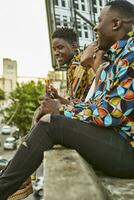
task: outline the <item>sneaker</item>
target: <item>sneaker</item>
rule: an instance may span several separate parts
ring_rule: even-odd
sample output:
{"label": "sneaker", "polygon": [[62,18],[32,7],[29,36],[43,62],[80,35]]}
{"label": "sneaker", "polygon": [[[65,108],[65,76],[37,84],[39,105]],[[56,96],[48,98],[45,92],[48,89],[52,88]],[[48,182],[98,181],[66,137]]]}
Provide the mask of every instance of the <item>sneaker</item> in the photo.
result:
{"label": "sneaker", "polygon": [[33,190],[31,178],[30,176],[22,185],[18,190],[9,197],[8,198],[7,200],[21,200],[25,198],[31,194],[32,192],[33,194]]}

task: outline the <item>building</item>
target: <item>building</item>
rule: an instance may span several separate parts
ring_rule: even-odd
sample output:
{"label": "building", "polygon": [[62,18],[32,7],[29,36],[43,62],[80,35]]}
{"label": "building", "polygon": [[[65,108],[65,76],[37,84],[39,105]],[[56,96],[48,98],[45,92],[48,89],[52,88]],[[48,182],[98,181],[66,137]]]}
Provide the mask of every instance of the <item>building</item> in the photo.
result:
{"label": "building", "polygon": [[[83,50],[86,45],[87,45],[95,39],[94,31],[93,30],[94,26],[98,19],[99,14],[101,9],[108,1],[109,0],[55,0],[49,1],[51,0],[45,0],[46,10],[47,11],[48,25],[50,37],[50,45],[51,43],[51,35],[56,28],[61,27],[69,27],[74,28],[78,35],[78,41],[80,49]],[[53,52],[52,54],[53,66],[55,66],[55,60],[53,56]]]}
{"label": "building", "polygon": [[64,71],[49,71],[48,75],[47,76],[48,81],[49,79],[50,84],[51,84],[56,88],[58,92],[61,96],[65,96],[66,94],[66,72]]}
{"label": "building", "polygon": [[13,90],[15,89],[17,81],[17,62],[14,60],[12,60],[8,58],[4,58],[3,61],[3,74],[0,78],[0,88],[8,94],[9,93]]}
{"label": "building", "polygon": [[55,12],[53,16],[55,17],[55,28],[58,27],[66,26],[67,27],[73,27],[76,31],[78,33],[79,39],[79,45],[81,49],[83,49],[85,45],[86,45],[92,41],[94,40],[94,30],[93,32],[94,25],[97,21],[98,16],[102,7],[105,5],[106,1],[107,0],[54,0],[54,10]]}

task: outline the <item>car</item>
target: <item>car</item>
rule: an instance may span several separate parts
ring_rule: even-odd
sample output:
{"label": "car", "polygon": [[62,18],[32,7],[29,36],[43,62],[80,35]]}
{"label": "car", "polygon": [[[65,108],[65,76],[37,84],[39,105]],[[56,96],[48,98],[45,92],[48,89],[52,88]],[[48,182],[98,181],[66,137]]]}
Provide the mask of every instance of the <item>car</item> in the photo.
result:
{"label": "car", "polygon": [[4,143],[4,149],[7,150],[13,150],[17,148],[17,143],[15,138],[13,137],[7,137]]}
{"label": "car", "polygon": [[36,181],[33,182],[33,187],[34,195],[40,197],[44,196],[43,195],[44,179],[44,178],[45,177],[41,176],[37,178]]}
{"label": "car", "polygon": [[1,133],[5,135],[9,135],[11,132],[11,127],[7,125],[4,125],[2,128]]}
{"label": "car", "polygon": [[1,170],[7,166],[8,162],[8,160],[2,157],[0,157],[0,170]]}

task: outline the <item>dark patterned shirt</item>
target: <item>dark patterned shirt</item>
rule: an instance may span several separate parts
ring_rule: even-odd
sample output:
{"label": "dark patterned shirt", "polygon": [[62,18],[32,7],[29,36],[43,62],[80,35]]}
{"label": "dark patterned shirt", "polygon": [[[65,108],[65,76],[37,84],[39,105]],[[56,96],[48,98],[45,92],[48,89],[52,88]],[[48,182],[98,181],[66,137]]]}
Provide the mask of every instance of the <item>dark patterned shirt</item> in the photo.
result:
{"label": "dark patterned shirt", "polygon": [[76,55],[75,55],[72,60],[67,71],[67,96],[68,96],[72,99],[76,98],[81,99],[85,98],[85,97],[87,94],[89,84],[88,77],[88,69],[80,65],[80,54]]}
{"label": "dark patterned shirt", "polygon": [[93,96],[88,103],[83,103],[75,104],[72,109],[68,108],[64,112],[67,117],[78,119],[88,123],[93,123],[99,126],[106,127],[111,127],[119,133],[126,139],[130,142],[134,148],[134,33],[129,31],[128,36],[117,42],[109,49],[107,53],[109,57],[110,61],[109,65],[106,66],[101,72],[99,76],[99,81],[96,89]]}

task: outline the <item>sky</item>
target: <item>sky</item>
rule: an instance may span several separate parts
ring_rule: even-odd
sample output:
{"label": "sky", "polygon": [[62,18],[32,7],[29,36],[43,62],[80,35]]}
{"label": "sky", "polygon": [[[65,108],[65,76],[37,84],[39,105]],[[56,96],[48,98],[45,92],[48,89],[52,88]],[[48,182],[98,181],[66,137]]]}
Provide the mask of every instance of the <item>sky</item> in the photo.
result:
{"label": "sky", "polygon": [[17,61],[18,71],[18,76],[27,76],[42,77],[46,76],[49,70],[52,70],[51,64],[50,53],[50,48],[49,44],[47,24],[44,0],[0,0],[0,74],[2,74],[3,64],[3,58],[10,58]]}
{"label": "sky", "polygon": [[[2,62],[3,58],[10,58],[17,61],[18,67],[18,76],[27,76],[42,77],[46,76],[49,70],[53,70],[51,66],[50,52],[50,48],[49,44],[47,24],[45,8],[44,4],[45,0],[0,0],[0,74],[2,74],[3,65]],[[134,0],[129,0],[133,3]]]}

